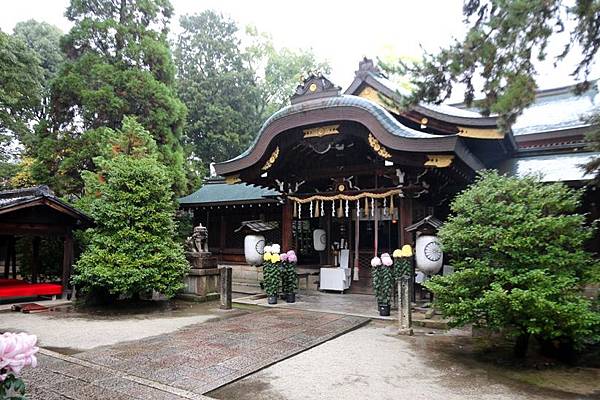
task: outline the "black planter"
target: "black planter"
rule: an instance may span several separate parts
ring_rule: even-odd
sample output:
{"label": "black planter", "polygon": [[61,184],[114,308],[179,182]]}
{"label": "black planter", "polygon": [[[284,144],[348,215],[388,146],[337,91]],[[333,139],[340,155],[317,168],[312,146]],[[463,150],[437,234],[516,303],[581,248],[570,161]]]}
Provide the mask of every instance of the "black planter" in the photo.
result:
{"label": "black planter", "polygon": [[390,316],[390,304],[379,304],[378,307],[380,316]]}
{"label": "black planter", "polygon": [[286,297],[285,299],[287,303],[295,303],[295,293],[286,293]]}
{"label": "black planter", "polygon": [[272,295],[274,296],[269,296],[267,297],[268,301],[268,304],[277,304],[277,295]]}

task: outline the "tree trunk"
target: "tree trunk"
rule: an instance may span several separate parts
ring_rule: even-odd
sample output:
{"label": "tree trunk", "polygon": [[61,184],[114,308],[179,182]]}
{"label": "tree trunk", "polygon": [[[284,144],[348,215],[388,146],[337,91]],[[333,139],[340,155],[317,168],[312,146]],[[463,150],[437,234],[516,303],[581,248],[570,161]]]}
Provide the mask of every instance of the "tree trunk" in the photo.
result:
{"label": "tree trunk", "polygon": [[514,356],[518,358],[524,358],[526,357],[529,345],[529,341],[530,335],[529,333],[521,333],[517,338],[514,347]]}

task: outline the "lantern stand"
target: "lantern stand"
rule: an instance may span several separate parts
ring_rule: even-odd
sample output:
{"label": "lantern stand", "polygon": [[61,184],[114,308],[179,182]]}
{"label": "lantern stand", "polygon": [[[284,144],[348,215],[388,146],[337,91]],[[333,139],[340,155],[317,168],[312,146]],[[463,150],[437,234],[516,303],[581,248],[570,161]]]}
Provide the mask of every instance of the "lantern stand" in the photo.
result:
{"label": "lantern stand", "polygon": [[[443,222],[431,215],[430,215],[404,229],[414,234],[415,252],[412,274],[412,278],[410,281],[412,285],[412,301],[416,303],[417,284],[419,291],[419,301],[424,300],[423,296],[425,289],[415,280],[417,269],[428,277],[436,274],[442,269],[443,263],[443,255],[440,243],[437,237],[437,233]],[[429,292],[429,301],[433,302],[433,294]]]}

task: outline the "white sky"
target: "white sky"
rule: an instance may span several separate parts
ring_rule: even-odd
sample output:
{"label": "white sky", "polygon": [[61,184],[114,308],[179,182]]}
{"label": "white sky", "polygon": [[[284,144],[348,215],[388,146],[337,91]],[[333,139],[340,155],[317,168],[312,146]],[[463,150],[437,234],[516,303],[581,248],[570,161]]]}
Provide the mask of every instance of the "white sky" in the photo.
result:
{"label": "white sky", "polygon": [[[237,21],[241,29],[248,24],[254,25],[261,31],[271,33],[276,45],[294,48],[312,48],[318,58],[327,60],[332,67],[331,79],[337,84],[345,88],[351,81],[360,59],[365,55],[371,58],[395,56],[418,57],[421,53],[420,45],[431,52],[447,44],[453,36],[461,36],[464,32],[462,20],[462,0],[371,0],[363,1],[304,0],[300,2],[278,0],[172,0],[177,16],[172,20],[171,31],[177,31],[179,15],[198,12],[210,8],[220,11]],[[17,0],[3,3],[0,15],[0,30],[10,33],[17,22],[33,18],[53,24],[67,32],[71,25],[63,15],[69,0]],[[572,63],[566,63],[556,69],[549,62],[541,67],[538,83],[542,89],[573,83],[568,74],[572,71]],[[596,65],[591,78],[600,77],[600,67]]]}

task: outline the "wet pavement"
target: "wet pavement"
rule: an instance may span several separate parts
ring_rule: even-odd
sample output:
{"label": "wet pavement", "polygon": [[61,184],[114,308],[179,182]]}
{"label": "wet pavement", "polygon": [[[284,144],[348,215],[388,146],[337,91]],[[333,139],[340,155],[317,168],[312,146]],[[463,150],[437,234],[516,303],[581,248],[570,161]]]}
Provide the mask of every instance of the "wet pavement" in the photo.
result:
{"label": "wet pavement", "polygon": [[387,322],[377,321],[256,373],[210,393],[206,396],[226,400],[331,400],[362,399],[393,400],[401,399],[424,400],[523,400],[600,399],[600,370],[556,367],[542,368],[530,367],[520,368],[513,365],[495,362],[493,357],[499,354],[497,349],[484,350],[477,348],[478,344],[467,332],[455,330],[444,333],[428,334],[428,330],[420,330],[418,335],[411,337],[396,335],[396,327]]}
{"label": "wet pavement", "polygon": [[[118,377],[120,384],[118,392],[128,385],[131,377],[185,392],[200,395],[236,380],[366,324],[368,319],[356,317],[291,310],[270,309],[262,311],[244,314],[236,317],[189,326],[171,333],[114,345],[102,347],[65,357],[87,363],[85,368],[96,367],[101,371],[81,372],[85,376],[92,376],[92,380],[80,379],[77,374],[64,385],[66,392],[62,392],[60,381],[64,376],[71,376],[70,367],[43,356],[39,367],[27,373],[40,375],[26,375],[25,379],[33,390],[34,398],[45,399],[34,393],[48,391],[46,384],[56,372],[58,381],[52,388],[53,392],[74,399],[114,398],[98,393],[102,390],[113,390],[111,378]],[[104,380],[102,371],[108,371],[108,377]],[[52,368],[61,368],[57,372]]]}

